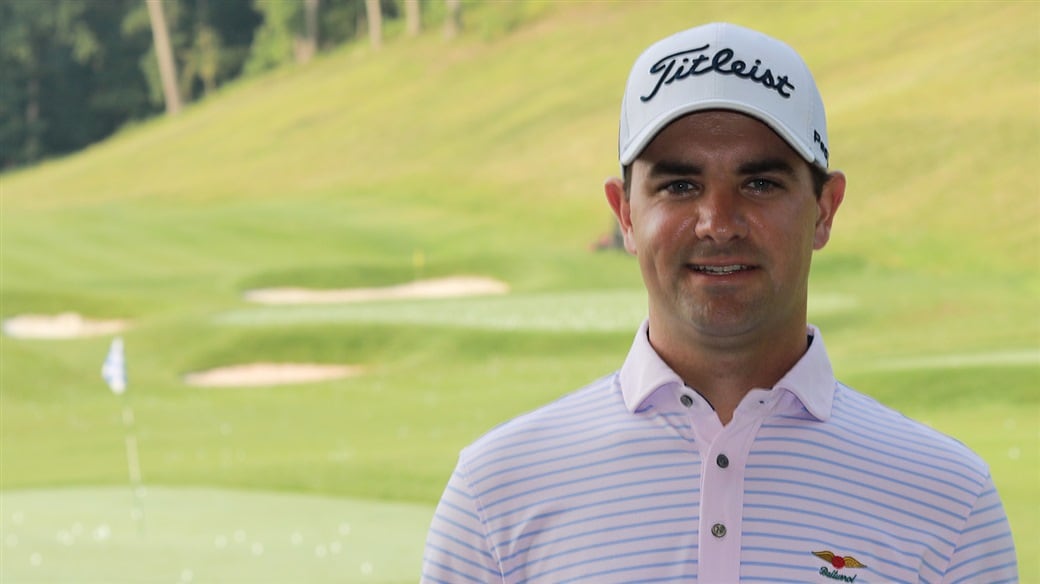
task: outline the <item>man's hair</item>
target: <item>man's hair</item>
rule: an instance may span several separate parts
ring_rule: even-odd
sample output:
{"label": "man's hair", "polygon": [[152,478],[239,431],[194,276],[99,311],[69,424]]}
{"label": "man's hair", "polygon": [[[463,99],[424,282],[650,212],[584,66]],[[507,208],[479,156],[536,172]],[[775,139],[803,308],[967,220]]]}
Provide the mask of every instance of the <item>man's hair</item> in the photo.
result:
{"label": "man's hair", "polygon": [[[810,171],[814,194],[818,200],[821,196],[824,185],[830,180],[830,174],[825,170],[814,164],[806,163]],[[623,178],[625,198],[628,200],[630,196],[631,176],[631,165],[627,165],[623,167]]]}

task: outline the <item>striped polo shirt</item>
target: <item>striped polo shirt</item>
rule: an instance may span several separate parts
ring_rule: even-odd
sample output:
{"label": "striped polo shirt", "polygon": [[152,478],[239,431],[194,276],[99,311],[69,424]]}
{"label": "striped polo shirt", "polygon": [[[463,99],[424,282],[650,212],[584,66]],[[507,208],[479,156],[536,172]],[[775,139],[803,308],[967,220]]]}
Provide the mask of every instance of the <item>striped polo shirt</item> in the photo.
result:
{"label": "striped polo shirt", "polygon": [[1016,554],[1005,513],[985,463],[962,444],[892,410],[836,381],[819,331],[809,326],[812,342],[803,357],[773,388],[751,390],[724,427],[708,403],[661,360],[649,343],[644,322],[620,371],[539,409],[501,425],[464,449],[438,506],[426,542],[422,582],[443,583],[789,582],[806,583],[855,582],[1017,582]]}

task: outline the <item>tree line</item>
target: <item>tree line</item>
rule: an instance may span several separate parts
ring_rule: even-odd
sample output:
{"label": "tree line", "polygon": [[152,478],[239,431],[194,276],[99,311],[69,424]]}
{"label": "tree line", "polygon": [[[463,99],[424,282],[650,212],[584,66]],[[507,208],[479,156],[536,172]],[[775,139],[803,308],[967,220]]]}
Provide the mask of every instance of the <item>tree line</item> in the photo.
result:
{"label": "tree line", "polygon": [[401,20],[407,35],[417,35],[428,22],[443,26],[446,36],[456,34],[461,26],[461,0],[0,0],[0,170],[23,166],[51,157],[75,151],[106,137],[126,123],[163,113],[176,114],[182,104],[199,100],[234,78],[255,74],[293,62],[306,62],[319,52],[365,36],[377,49],[382,43],[385,23]]}

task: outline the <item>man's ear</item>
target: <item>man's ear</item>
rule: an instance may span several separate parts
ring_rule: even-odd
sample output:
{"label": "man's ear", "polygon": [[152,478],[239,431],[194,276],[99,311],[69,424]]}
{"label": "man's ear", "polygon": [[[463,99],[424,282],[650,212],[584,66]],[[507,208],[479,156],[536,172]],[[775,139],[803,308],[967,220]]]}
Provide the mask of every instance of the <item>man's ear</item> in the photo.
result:
{"label": "man's ear", "polygon": [[818,208],[818,215],[815,227],[814,240],[814,249],[818,250],[823,248],[829,240],[834,217],[844,198],[846,186],[846,178],[843,173],[837,171],[830,173],[830,178],[824,185],[820,196],[817,202]]}
{"label": "man's ear", "polygon": [[632,232],[631,211],[628,197],[626,196],[623,180],[615,176],[605,180],[604,189],[607,200],[619,224],[623,237],[626,250],[634,256],[637,252]]}

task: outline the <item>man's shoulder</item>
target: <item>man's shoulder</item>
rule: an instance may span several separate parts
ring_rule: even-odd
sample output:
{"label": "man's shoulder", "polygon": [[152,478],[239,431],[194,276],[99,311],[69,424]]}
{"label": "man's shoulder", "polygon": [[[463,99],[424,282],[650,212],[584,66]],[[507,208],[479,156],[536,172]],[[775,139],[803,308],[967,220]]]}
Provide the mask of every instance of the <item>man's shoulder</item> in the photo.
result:
{"label": "man's shoulder", "polygon": [[849,440],[860,443],[863,448],[873,452],[875,457],[908,461],[920,461],[953,472],[964,473],[980,481],[989,475],[989,469],[983,459],[962,442],[869,396],[838,382],[831,422],[840,427]]}
{"label": "man's shoulder", "polygon": [[616,383],[617,372],[613,372],[534,410],[517,416],[491,429],[463,450],[463,457],[472,459],[490,451],[499,451],[515,446],[540,441],[547,443],[565,439],[568,434],[580,429],[582,420],[588,420],[606,414],[617,413],[625,407]]}

